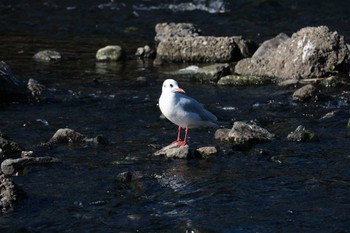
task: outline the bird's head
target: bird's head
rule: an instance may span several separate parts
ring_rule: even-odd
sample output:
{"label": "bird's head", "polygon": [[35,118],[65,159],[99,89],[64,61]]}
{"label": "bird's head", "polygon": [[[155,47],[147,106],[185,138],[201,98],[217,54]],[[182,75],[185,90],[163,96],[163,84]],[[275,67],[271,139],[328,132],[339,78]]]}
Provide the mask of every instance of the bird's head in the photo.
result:
{"label": "bird's head", "polygon": [[177,82],[175,80],[171,79],[168,79],[163,82],[162,91],[164,94],[165,92],[172,93],[177,93],[175,92],[185,93],[185,91],[181,88],[179,87]]}

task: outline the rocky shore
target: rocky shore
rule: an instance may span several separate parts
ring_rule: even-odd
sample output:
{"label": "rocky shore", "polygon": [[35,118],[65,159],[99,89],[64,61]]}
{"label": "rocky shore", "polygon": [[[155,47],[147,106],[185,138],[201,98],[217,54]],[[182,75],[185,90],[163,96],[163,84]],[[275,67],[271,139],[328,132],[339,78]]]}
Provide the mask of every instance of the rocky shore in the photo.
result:
{"label": "rocky shore", "polygon": [[[319,89],[324,88],[331,88],[341,85],[348,85],[350,66],[350,50],[343,36],[325,26],[303,28],[289,36],[283,33],[262,43],[260,46],[254,41],[238,36],[229,35],[224,37],[203,36],[200,29],[189,23],[160,23],[155,26],[155,48],[143,44],[135,53],[137,59],[146,60],[151,60],[155,66],[166,66],[170,63],[188,63],[188,68],[166,73],[174,77],[186,77],[197,82],[209,84],[216,88],[224,86],[278,85],[282,88],[290,88],[294,90],[291,100],[298,104],[317,101],[321,96]],[[15,205],[24,195],[10,178],[15,175],[23,175],[30,167],[39,166],[55,166],[61,163],[61,159],[44,155],[42,151],[50,151],[51,147],[80,143],[88,145],[108,145],[110,140],[101,135],[90,138],[72,129],[63,128],[58,130],[46,143],[39,143],[29,150],[21,146],[4,134],[0,133],[1,178],[0,203],[1,213],[5,213],[13,209]],[[197,147],[191,145],[179,146],[175,143],[164,147],[158,145],[157,150],[149,153],[154,157],[165,157],[169,159],[208,159],[227,155],[225,148],[232,150],[248,150],[261,143],[267,143],[278,140],[286,140],[291,143],[319,142],[320,138],[306,126],[300,125],[287,135],[275,135],[272,129],[266,129],[250,119],[235,120],[230,126],[218,129],[212,137],[216,144]],[[11,69],[5,62],[0,61],[0,101],[4,104],[16,101],[27,103],[51,101],[56,98],[58,94],[37,81],[31,78],[25,83],[18,80]],[[105,62],[109,63],[124,62],[128,56],[120,45],[109,45],[96,51],[96,62]],[[56,62],[61,59],[61,54],[56,51],[46,50],[35,54],[33,58],[38,62]],[[131,172],[120,175],[119,179],[125,182],[132,180]]]}

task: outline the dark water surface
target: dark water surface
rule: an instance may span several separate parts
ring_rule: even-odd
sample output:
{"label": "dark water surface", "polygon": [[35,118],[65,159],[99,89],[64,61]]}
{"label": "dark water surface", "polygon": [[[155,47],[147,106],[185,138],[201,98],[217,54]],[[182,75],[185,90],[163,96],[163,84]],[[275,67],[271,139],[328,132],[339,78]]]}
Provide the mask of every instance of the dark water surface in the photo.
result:
{"label": "dark water surface", "polygon": [[[47,155],[62,159],[63,163],[50,167],[39,167],[23,176],[14,177],[14,181],[28,194],[14,212],[0,217],[0,232],[184,232],[188,229],[198,232],[347,232],[350,227],[350,183],[349,132],[345,129],[349,116],[349,86],[320,90],[326,98],[313,103],[297,104],[290,101],[294,89],[270,86],[256,87],[217,87],[190,82],[185,78],[175,77],[188,94],[196,98],[220,118],[230,122],[237,120],[253,120],[277,135],[277,139],[270,143],[257,145],[249,151],[227,150],[227,155],[208,160],[171,161],[150,156],[157,149],[149,145],[163,146],[175,139],[177,127],[159,118],[160,113],[157,104],[165,74],[191,64],[152,67],[152,63],[143,63],[136,60],[133,55],[137,47],[153,43],[155,23],[167,21],[196,23],[205,35],[239,35],[261,42],[281,32],[290,34],[305,26],[325,25],[345,36],[347,41],[350,36],[349,25],[350,1],[214,1],[53,1],[0,1],[0,57],[8,63],[19,80],[25,82],[32,77],[55,91],[56,99],[47,102],[31,103],[11,103],[0,107],[0,130],[27,149],[48,140],[58,128],[68,127],[91,137],[102,134],[112,142],[107,146],[76,145],[56,147],[46,152]],[[94,62],[96,50],[108,44],[118,44],[124,47],[128,54],[127,62],[115,64],[102,64]],[[286,135],[300,124],[314,131],[320,138],[320,142],[304,143],[290,143],[286,141]],[[212,129],[199,129],[190,131],[190,144],[196,146],[216,145]],[[62,61],[50,64],[36,63],[31,57],[41,49],[54,49],[62,53]],[[116,182],[116,175],[126,171],[141,173],[143,177],[124,188]],[[148,77],[149,83],[141,85],[134,81],[140,76]],[[320,119],[327,113],[336,111],[335,117]]]}

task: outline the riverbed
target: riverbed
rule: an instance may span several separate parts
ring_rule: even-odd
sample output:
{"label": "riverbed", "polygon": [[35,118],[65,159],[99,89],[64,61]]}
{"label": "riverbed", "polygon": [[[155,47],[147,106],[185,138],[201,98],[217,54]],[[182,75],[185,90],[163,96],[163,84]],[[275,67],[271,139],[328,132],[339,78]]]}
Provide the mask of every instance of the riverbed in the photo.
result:
{"label": "riverbed", "polygon": [[[0,232],[138,232],[220,232],[346,232],[350,225],[349,171],[350,161],[348,146],[349,136],[347,125],[350,116],[349,105],[349,85],[333,88],[321,88],[319,100],[306,103],[297,103],[291,100],[295,87],[280,87],[273,85],[234,87],[222,87],[194,82],[184,76],[172,76],[189,95],[195,98],[230,128],[234,121],[254,121],[277,136],[272,142],[257,144],[247,151],[220,145],[214,138],[215,129],[194,129],[190,131],[189,145],[194,146],[217,146],[225,150],[213,159],[173,160],[151,156],[156,150],[176,139],[177,127],[160,117],[160,111],[157,105],[162,83],[172,72],[194,64],[168,64],[154,67],[152,60],[140,61],[134,55],[137,47],[147,45],[154,46],[155,24],[162,22],[190,22],[196,24],[205,35],[224,36],[240,35],[260,43],[282,32],[290,35],[305,26],[326,25],[345,37],[348,44],[350,37],[348,11],[350,4],[346,1],[334,1],[327,3],[316,1],[220,1],[53,1],[30,3],[18,0],[0,2],[0,56],[11,68],[16,77],[25,84],[32,77],[50,89],[56,97],[46,101],[14,102],[0,105],[0,130],[28,150],[43,142],[47,142],[59,128],[70,128],[90,137],[102,134],[111,142],[107,145],[72,144],[56,146],[42,153],[62,160],[61,164],[35,168],[22,175],[13,177],[14,181],[26,194],[13,211],[0,217]],[[97,49],[114,43],[126,49],[126,61],[115,63],[97,63],[95,57]],[[299,143],[286,141],[287,134],[296,129],[300,124],[315,132],[320,141]],[[33,54],[44,49],[55,49],[63,55],[60,61],[45,63],[34,61]],[[117,175],[123,172],[130,172],[139,177],[128,184],[118,182]],[[147,82],[138,82],[137,77],[145,77]]]}

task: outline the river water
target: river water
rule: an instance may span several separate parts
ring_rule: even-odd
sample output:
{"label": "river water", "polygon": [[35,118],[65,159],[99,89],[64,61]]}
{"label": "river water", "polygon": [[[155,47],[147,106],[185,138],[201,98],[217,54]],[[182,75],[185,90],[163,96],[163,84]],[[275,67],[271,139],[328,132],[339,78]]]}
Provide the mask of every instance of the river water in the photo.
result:
{"label": "river water", "polygon": [[[161,22],[191,22],[201,28],[204,35],[224,36],[241,35],[259,43],[281,32],[290,34],[306,26],[326,25],[349,39],[349,1],[250,1],[127,1],[20,1],[5,1],[0,1],[0,57],[9,64],[17,78],[23,82],[33,78],[55,91],[55,99],[36,103],[12,103],[0,106],[0,130],[28,150],[43,142],[47,142],[57,129],[68,127],[91,137],[102,134],[111,141],[108,146],[74,145],[58,146],[42,153],[61,159],[63,163],[48,167],[38,167],[24,175],[12,178],[28,195],[16,207],[15,211],[0,217],[0,232],[187,232],[321,232],[347,232],[350,226],[350,180],[349,133],[346,128],[350,113],[349,108],[349,86],[320,90],[322,98],[315,102],[305,104],[295,103],[290,99],[295,88],[270,86],[248,87],[218,87],[190,82],[186,77],[175,77],[186,92],[200,101],[212,112],[226,122],[253,120],[277,136],[273,142],[256,145],[248,151],[225,148],[225,154],[209,160],[169,160],[153,157],[152,153],[175,139],[177,127],[162,119],[157,104],[163,80],[167,78],[167,73],[192,64],[171,64],[155,68],[151,62],[141,63],[134,56],[137,47],[147,44],[153,46],[155,24]],[[127,61],[116,64],[102,64],[95,61],[96,50],[109,44],[119,44],[127,50]],[[286,136],[301,123],[320,137],[320,142],[298,143],[287,142]],[[190,132],[190,144],[194,146],[216,145],[213,129],[195,129]],[[62,53],[62,61],[48,64],[35,62],[31,57],[42,49],[53,49]],[[117,174],[128,171],[140,176],[129,184],[122,184],[116,181]],[[139,84],[136,79],[141,76],[146,77],[149,82]],[[333,117],[323,118],[329,112],[334,113]]]}

